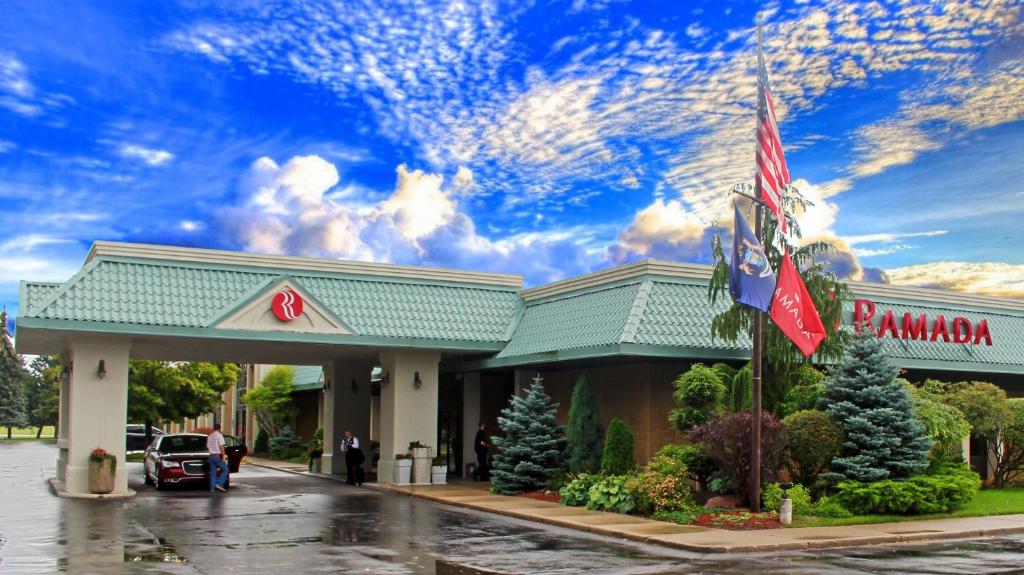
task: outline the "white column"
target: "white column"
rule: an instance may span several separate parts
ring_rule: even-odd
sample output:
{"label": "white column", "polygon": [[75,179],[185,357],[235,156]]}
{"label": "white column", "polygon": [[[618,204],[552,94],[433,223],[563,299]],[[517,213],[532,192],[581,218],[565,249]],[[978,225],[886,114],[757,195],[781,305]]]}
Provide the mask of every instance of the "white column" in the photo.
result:
{"label": "white column", "polygon": [[[70,494],[88,494],[88,465],[90,452],[98,446],[117,457],[117,465],[113,495],[129,494],[125,461],[125,439],[128,381],[129,340],[105,337],[73,338],[71,345],[72,372],[70,378],[68,412],[68,451],[64,474],[64,490]],[[105,371],[103,378],[98,372],[101,360]]]}
{"label": "white column", "polygon": [[475,372],[463,374],[463,445],[462,449],[463,467],[459,472],[465,474],[466,463],[475,462],[475,436],[479,428],[480,414],[480,400],[481,396],[480,383],[480,374]]}
{"label": "white column", "polygon": [[418,441],[433,446],[436,454],[438,403],[438,366],[440,359],[440,352],[425,350],[391,350],[381,353],[381,361],[386,383],[382,383],[380,429],[381,456],[378,471],[378,482],[392,483],[392,468],[395,454],[407,452],[409,442]]}
{"label": "white column", "polygon": [[340,444],[344,430],[348,430],[360,439],[362,452],[367,456],[363,468],[370,469],[370,419],[371,373],[374,365],[371,361],[349,362],[339,361],[326,366],[325,376],[330,375],[330,389],[325,393],[324,404],[324,455],[322,461],[322,468],[326,473],[343,474],[346,470],[344,458],[340,451]]}

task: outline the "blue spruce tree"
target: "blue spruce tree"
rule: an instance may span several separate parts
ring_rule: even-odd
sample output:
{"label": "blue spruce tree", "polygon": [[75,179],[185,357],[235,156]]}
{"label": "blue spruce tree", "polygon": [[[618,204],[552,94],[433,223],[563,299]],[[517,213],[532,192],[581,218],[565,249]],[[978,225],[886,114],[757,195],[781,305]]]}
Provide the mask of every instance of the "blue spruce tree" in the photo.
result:
{"label": "blue spruce tree", "polygon": [[842,363],[830,374],[822,401],[825,409],[843,429],[845,438],[839,456],[832,460],[832,478],[869,482],[887,479],[903,479],[922,472],[927,465],[926,458],[932,442],[925,433],[923,427],[913,415],[913,404],[905,387],[896,380],[899,371],[890,364],[882,351],[882,342],[868,328],[848,342]]}
{"label": "blue spruce tree", "polygon": [[562,454],[564,447],[563,427],[556,423],[557,406],[545,392],[539,379],[526,389],[523,397],[512,396],[509,407],[504,409],[498,419],[499,426],[504,433],[505,437],[494,437],[493,442],[498,449],[492,461],[492,490],[497,494],[512,495],[541,489],[549,479],[562,470]]}

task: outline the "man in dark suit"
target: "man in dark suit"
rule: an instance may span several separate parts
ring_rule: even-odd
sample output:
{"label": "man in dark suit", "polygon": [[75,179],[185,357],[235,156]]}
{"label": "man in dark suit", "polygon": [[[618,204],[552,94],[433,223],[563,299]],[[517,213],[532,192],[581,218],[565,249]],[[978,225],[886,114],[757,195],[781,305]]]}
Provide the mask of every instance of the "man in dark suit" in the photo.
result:
{"label": "man in dark suit", "polygon": [[474,472],[473,477],[474,481],[489,481],[488,457],[489,443],[489,439],[486,432],[486,426],[485,422],[480,422],[479,427],[474,440],[474,449],[477,460],[477,466]]}
{"label": "man in dark suit", "polygon": [[350,485],[361,485],[364,479],[364,471],[362,467],[365,457],[360,448],[359,439],[350,432],[346,430],[343,435],[343,440],[341,444],[341,450],[345,453],[346,473],[346,482]]}

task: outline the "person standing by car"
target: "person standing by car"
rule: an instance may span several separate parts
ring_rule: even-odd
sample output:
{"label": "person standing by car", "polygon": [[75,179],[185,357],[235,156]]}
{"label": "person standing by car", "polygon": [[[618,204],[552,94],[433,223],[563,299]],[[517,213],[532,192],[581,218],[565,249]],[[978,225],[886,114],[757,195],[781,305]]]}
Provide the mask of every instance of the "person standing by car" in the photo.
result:
{"label": "person standing by car", "polygon": [[477,460],[477,466],[474,472],[473,477],[474,481],[489,481],[488,458],[488,454],[489,446],[485,422],[480,422],[479,427],[474,440],[474,449]]}
{"label": "person standing by car", "polygon": [[229,471],[227,463],[226,443],[224,437],[221,432],[221,428],[220,424],[215,424],[212,431],[207,438],[207,450],[209,454],[210,492],[213,493],[217,490],[222,491],[226,491],[225,484],[227,483]]}
{"label": "person standing by car", "polygon": [[343,440],[341,446],[342,451],[345,453],[345,458],[347,478],[347,484],[352,485],[361,485],[364,478],[364,474],[362,466],[365,458],[360,448],[359,439],[350,432],[346,430],[343,435]]}

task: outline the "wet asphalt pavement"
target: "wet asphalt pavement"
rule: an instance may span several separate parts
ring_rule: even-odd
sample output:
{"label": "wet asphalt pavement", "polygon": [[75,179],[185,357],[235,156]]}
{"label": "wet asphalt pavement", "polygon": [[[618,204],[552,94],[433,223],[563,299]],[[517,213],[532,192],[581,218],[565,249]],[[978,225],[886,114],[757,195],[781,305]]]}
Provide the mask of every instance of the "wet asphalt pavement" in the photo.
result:
{"label": "wet asphalt pavement", "polygon": [[570,573],[1024,573],[1024,536],[991,538],[920,545],[752,555],[704,555],[627,542],[447,506],[403,496],[250,466],[232,476],[231,492],[212,496],[201,488],[161,492],[142,484],[141,464],[129,464],[137,497],[116,502],[60,499],[50,494],[44,480],[52,475],[56,453],[54,445],[33,443],[0,444],[0,573],[367,573],[381,574]]}

